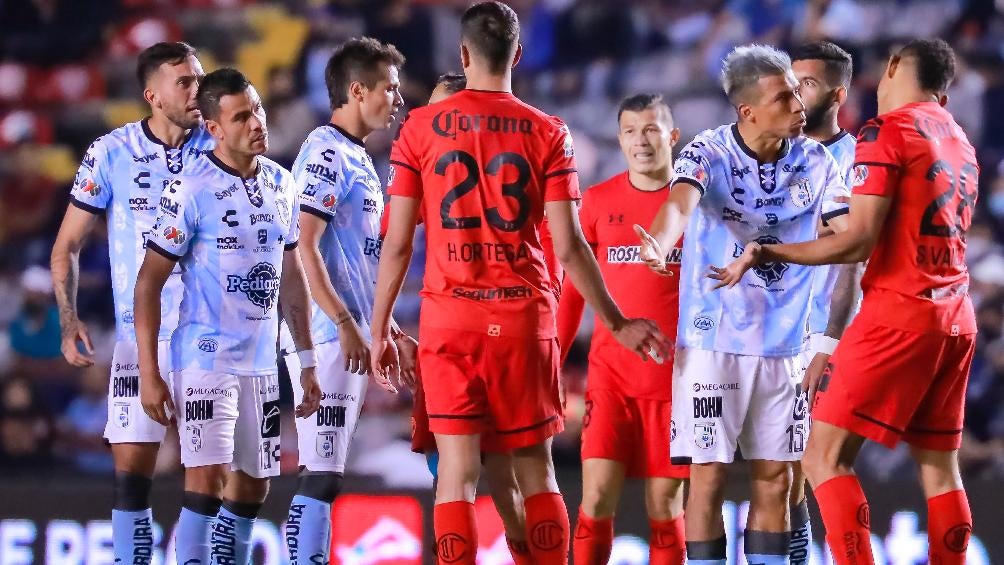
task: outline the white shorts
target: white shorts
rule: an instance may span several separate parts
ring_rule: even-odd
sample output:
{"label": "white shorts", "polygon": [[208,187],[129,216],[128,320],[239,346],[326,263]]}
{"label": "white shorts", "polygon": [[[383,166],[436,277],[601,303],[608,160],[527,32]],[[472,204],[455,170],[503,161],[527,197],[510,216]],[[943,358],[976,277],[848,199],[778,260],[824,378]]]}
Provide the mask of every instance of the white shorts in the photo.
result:
{"label": "white shorts", "polygon": [[[321,404],[318,412],[307,418],[296,418],[299,465],[311,471],[343,473],[349,449],[349,443],[354,435],[370,377],[366,374],[360,375],[347,372],[338,339],[314,345],[317,362],[316,373],[322,392]],[[301,365],[295,352],[284,356],[291,379],[295,406],[302,402],[303,392],[299,377]]]}
{"label": "white shorts", "polygon": [[738,446],[745,460],[796,461],[801,459],[809,429],[808,408],[805,396],[798,387],[801,377],[798,356],[784,357],[761,357],[677,347],[674,364],[671,446],[674,462],[684,463],[686,457],[694,464],[715,462],[732,463]]}
{"label": "white shorts", "polygon": [[279,388],[277,375],[255,376],[239,376],[193,369],[173,373],[174,394],[181,447],[181,462],[186,468],[229,463],[232,470],[238,470],[258,479],[279,475],[280,443],[280,429]]}
{"label": "white shorts", "polygon": [[[129,443],[161,443],[165,437],[166,427],[152,420],[144,411],[140,400],[139,385],[138,350],[136,342],[118,341],[114,345],[108,396],[108,416],[103,436],[110,444]],[[170,341],[158,341],[158,358],[162,376],[171,391],[170,366]]]}

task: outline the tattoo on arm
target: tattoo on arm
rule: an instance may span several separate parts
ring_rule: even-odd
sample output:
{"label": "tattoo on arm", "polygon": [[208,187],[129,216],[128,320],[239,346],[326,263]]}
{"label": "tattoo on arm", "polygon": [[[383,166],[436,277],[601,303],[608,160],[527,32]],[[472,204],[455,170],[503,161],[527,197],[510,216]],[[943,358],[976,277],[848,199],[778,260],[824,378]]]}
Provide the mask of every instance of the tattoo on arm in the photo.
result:
{"label": "tattoo on arm", "polygon": [[73,331],[70,326],[73,322],[77,321],[78,317],[76,302],[77,295],[79,266],[76,257],[70,257],[67,266],[65,275],[55,287],[55,295],[59,310],[60,323],[64,337]]}
{"label": "tattoo on arm", "polygon": [[829,337],[840,339],[851,319],[861,293],[860,280],[863,269],[860,263],[834,265],[831,267],[838,270],[837,276],[832,294],[828,324],[824,334]]}

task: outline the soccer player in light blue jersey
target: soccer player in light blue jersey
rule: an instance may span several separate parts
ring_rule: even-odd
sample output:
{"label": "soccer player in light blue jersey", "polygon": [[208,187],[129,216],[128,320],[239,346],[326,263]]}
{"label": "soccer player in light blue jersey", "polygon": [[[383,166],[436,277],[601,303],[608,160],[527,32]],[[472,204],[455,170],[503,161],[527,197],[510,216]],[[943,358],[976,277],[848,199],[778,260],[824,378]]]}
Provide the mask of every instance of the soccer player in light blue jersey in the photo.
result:
{"label": "soccer player in light blue jersey", "polygon": [[[854,65],[850,54],[835,44],[827,42],[816,42],[797,47],[791,51],[792,68],[799,83],[800,95],[806,108],[805,135],[823,144],[836,161],[847,186],[851,186],[856,138],[840,127],[837,120],[840,107],[846,102]],[[860,294],[860,277],[863,271],[861,264],[815,266],[806,348],[801,356],[799,369],[803,375],[807,372],[821,373],[855,310]],[[809,563],[809,544],[811,540],[811,528],[805,492],[805,479],[800,463],[795,463],[790,497],[792,533],[789,551],[790,565],[803,565]],[[811,412],[815,391],[810,385],[818,380],[803,376],[803,385]]]}
{"label": "soccer player in light blue jersey", "polygon": [[[171,411],[178,420],[182,462],[186,469],[183,507],[176,531],[176,551],[178,564],[248,563],[252,526],[268,491],[269,477],[279,474],[280,424],[278,371],[276,355],[280,304],[301,360],[300,384],[304,393],[295,415],[309,418],[317,409],[321,396],[314,370],[316,359],[311,345],[309,297],[296,247],[299,238],[298,199],[291,173],[261,155],[267,150],[266,115],[256,90],[238,70],[222,69],[206,75],[196,96],[208,130],[217,141],[215,149],[165,188],[135,289],[137,339],[140,355],[140,392],[144,410],[156,421],[166,425]],[[169,274],[181,264],[183,293],[178,326],[171,338],[173,397],[161,377],[154,343],[160,324],[160,295]]]}
{"label": "soccer player in light blue jersey", "polygon": [[[383,188],[363,141],[374,131],[390,128],[402,104],[398,74],[405,59],[395,47],[370,38],[352,39],[337,48],[326,65],[325,78],[332,109],[330,122],[313,130],[304,142],[292,170],[300,199],[301,255],[312,297],[311,330],[317,356],[317,372],[322,394],[316,418],[297,420],[299,482],[289,510],[286,537],[292,564],[329,562],[331,504],[339,492],[351,441],[363,404],[369,378],[369,331],[381,245],[380,226],[384,205]],[[398,347],[417,352],[415,340],[397,331]],[[291,374],[301,366],[296,354],[284,355]],[[293,382],[294,400],[299,401],[304,391]],[[287,334],[283,334],[283,351],[292,351]]]}
{"label": "soccer player in light blue jersey", "polygon": [[727,465],[733,462],[737,446],[751,466],[753,497],[743,543],[748,562],[769,565],[788,563],[790,463],[801,457],[809,425],[805,396],[799,393],[798,356],[802,352],[812,290],[813,270],[780,263],[763,265],[742,286],[720,293],[706,276],[709,266],[742,253],[746,241],[802,241],[816,238],[822,224],[837,230],[845,228],[847,189],[837,163],[822,144],[801,135],[806,115],[788,55],[770,47],[755,45],[735,48],[723,62],[722,85],[737,113],[737,122],[700,133],[678,156],[671,193],[650,228],[651,235],[638,225],[643,257],[657,272],[665,268],[666,253],[686,230],[680,284],[681,301],[673,384],[673,423],[677,432],[671,443],[671,454],[691,460],[691,487],[686,512],[688,562],[698,565],[724,565],[728,553],[721,512]]}
{"label": "soccer player in light blue jersey", "polygon": [[[181,42],[155,44],[139,54],[136,73],[152,115],[137,122],[129,123],[96,139],[86,152],[72,188],[70,202],[52,250],[51,268],[62,329],[62,352],[71,366],[82,367],[93,365],[93,352],[88,327],[77,316],[78,261],[80,250],[102,214],[107,222],[116,325],[116,333],[108,398],[108,418],[104,434],[111,447],[115,470],[112,521],[115,562],[127,564],[151,559],[153,525],[149,497],[157,453],[167,428],[147,416],[140,405],[138,357],[134,327],[133,288],[163,188],[177,175],[190,168],[216,144],[202,126],[201,114],[196,104],[196,93],[203,70],[193,47]],[[163,364],[167,364],[168,340],[177,323],[181,295],[180,274],[170,275],[160,299],[161,314],[158,350]]]}

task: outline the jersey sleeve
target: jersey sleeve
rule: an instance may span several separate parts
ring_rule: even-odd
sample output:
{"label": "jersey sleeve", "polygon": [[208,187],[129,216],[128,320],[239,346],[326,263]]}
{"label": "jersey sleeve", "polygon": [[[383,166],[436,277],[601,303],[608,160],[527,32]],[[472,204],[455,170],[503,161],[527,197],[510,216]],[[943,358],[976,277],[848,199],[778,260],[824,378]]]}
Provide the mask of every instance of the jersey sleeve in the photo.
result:
{"label": "jersey sleeve", "polygon": [[591,246],[596,247],[598,243],[597,239],[595,214],[593,212],[596,206],[592,203],[594,196],[588,189],[583,197],[578,211],[580,227],[586,240]]}
{"label": "jersey sleeve", "polygon": [[848,201],[850,194],[844,179],[844,175],[835,159],[825,150],[823,151],[827,164],[822,197],[821,219],[824,225],[828,225],[829,220],[849,213],[849,205]]}
{"label": "jersey sleeve", "polygon": [[298,209],[302,209],[304,199],[298,191],[293,190],[293,201],[291,204],[290,225],[285,238],[284,250],[290,250],[296,248],[300,234],[300,227],[299,214],[295,213]]}
{"label": "jersey sleeve", "polygon": [[157,218],[147,242],[147,248],[152,250],[173,261],[178,261],[189,251],[191,243],[199,226],[199,215],[196,189],[177,178],[163,191],[160,201]]}
{"label": "jersey sleeve", "polygon": [[415,123],[406,117],[400,128],[398,136],[392,146],[389,163],[389,169],[387,183],[388,194],[414,198],[421,198],[423,194],[421,171],[421,163],[417,155],[418,147],[417,140],[418,134]]}
{"label": "jersey sleeve", "polygon": [[104,212],[111,200],[112,192],[112,187],[108,174],[110,166],[108,156],[108,150],[105,138],[98,138],[88,148],[83,158],[74,181],[71,191],[71,204],[81,209],[95,214]]}
{"label": "jersey sleeve", "polygon": [[876,118],[866,123],[860,131],[857,140],[851,190],[856,194],[894,197],[903,162],[903,141],[896,122]]}
{"label": "jersey sleeve", "polygon": [[553,122],[557,127],[549,148],[547,160],[544,164],[544,201],[576,200],[581,198],[579,182],[574,155],[574,146],[571,134],[567,126],[559,118],[552,118]]}
{"label": "jersey sleeve", "polygon": [[680,152],[675,162],[673,184],[681,182],[695,186],[703,196],[710,183],[710,178],[715,155],[706,142],[700,140],[700,138],[696,138]]}
{"label": "jersey sleeve", "polygon": [[336,204],[343,199],[351,186],[351,179],[346,168],[343,164],[343,158],[339,151],[328,144],[318,143],[309,138],[304,143],[294,165],[293,171],[295,192],[299,195],[299,209],[329,222],[334,216]]}

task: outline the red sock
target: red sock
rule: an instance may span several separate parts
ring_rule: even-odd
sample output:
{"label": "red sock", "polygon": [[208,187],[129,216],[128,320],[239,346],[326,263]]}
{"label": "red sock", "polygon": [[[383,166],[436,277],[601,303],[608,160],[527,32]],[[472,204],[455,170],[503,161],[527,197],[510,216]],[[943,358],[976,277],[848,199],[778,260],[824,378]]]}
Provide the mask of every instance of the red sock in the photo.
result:
{"label": "red sock", "polygon": [[686,555],[684,518],[682,514],[676,518],[668,520],[649,520],[650,528],[650,565],[684,565]]}
{"label": "red sock", "polygon": [[575,565],[606,565],[611,554],[614,534],[612,518],[602,519],[588,517],[580,508],[572,548]]}
{"label": "red sock", "polygon": [[928,499],[929,562],[944,565],[963,565],[966,561],[966,550],[972,529],[972,517],[966,493],[960,489]]}
{"label": "red sock", "polygon": [[475,512],[473,503],[462,501],[455,501],[434,505],[434,527],[436,539],[436,550],[439,563],[448,563],[452,565],[475,565],[478,544]]}
{"label": "red sock", "polygon": [[570,526],[566,508],[563,500],[560,494],[545,492],[526,498],[524,503],[530,553],[535,564],[540,565],[567,565]]}
{"label": "red sock", "polygon": [[856,475],[843,475],[826,481],[813,490],[820,508],[826,532],[826,540],[830,548],[836,565],[874,565],[870,540],[870,526],[869,507]]}
{"label": "red sock", "polygon": [[521,540],[517,541],[510,539],[507,535],[506,541],[515,565],[534,565],[526,540]]}

